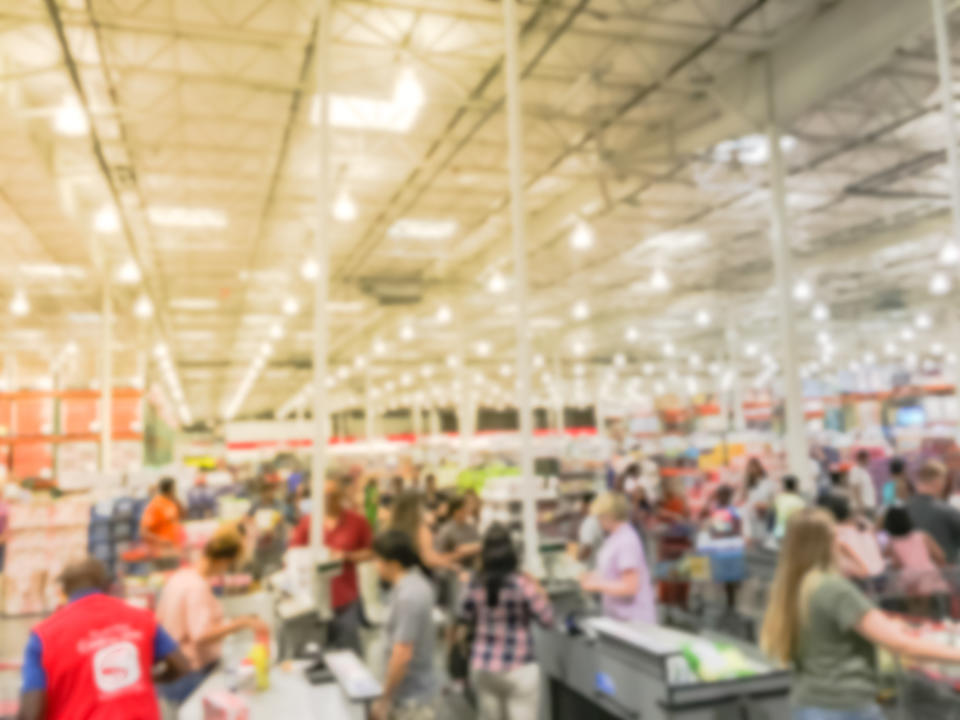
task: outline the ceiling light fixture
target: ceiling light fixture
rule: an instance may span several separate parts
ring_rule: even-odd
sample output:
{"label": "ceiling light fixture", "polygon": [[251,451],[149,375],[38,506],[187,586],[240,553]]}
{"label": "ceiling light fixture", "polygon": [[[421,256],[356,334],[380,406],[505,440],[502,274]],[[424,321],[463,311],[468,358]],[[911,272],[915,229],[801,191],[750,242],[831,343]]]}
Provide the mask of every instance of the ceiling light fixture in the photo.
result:
{"label": "ceiling light fixture", "polygon": [[300,305],[297,299],[293,296],[289,296],[283,301],[282,310],[284,314],[292,316],[298,314],[300,310]]}
{"label": "ceiling light fixture", "polygon": [[924,330],[928,329],[932,327],[932,319],[929,314],[923,313],[918,313],[915,318],[914,321],[915,326],[919,329]]}
{"label": "ceiling light fixture", "polygon": [[581,321],[588,319],[590,315],[590,307],[586,301],[577,301],[573,306],[571,312],[572,317],[576,320]]}
{"label": "ceiling light fixture", "polygon": [[626,365],[626,357],[623,353],[618,353],[613,356],[613,365],[616,367],[622,367]]}
{"label": "ceiling light fixture", "polygon": [[30,311],[30,304],[24,291],[22,290],[17,290],[10,302],[9,309],[10,313],[15,316],[20,317],[26,316]]}
{"label": "ceiling light fixture", "polygon": [[654,272],[651,278],[651,287],[658,292],[665,292],[671,288],[671,282],[665,271],[661,268],[657,268]]}
{"label": "ceiling light fixture", "polygon": [[152,206],[147,209],[147,214],[151,224],[161,227],[165,227],[189,229],[222,229],[227,227],[228,223],[226,214],[222,211],[210,208],[170,206]]}
{"label": "ceiling light fixture", "polygon": [[66,95],[55,112],[53,125],[56,133],[70,137],[76,137],[86,135],[89,131],[89,122],[85,111],[76,98],[72,95]]}
{"label": "ceiling light fixture", "polygon": [[118,283],[125,285],[134,285],[140,282],[141,278],[140,269],[132,259],[129,259],[118,267],[116,278]]}
{"label": "ceiling light fixture", "polygon": [[150,318],[153,314],[154,309],[151,300],[145,294],[141,294],[138,298],[134,305],[133,311],[135,316],[142,319]]}
{"label": "ceiling light fixture", "polygon": [[305,280],[312,281],[318,277],[319,273],[319,264],[312,258],[308,258],[301,267],[301,275]]}
{"label": "ceiling light fixture", "polygon": [[388,231],[388,237],[397,240],[415,240],[438,241],[450,239],[458,230],[458,223],[453,219],[439,220],[404,218],[393,223]]}
{"label": "ceiling light fixture", "polygon": [[822,303],[818,303],[814,305],[811,314],[812,318],[816,321],[820,322],[824,322],[830,319],[831,314],[828,306]]}
{"label": "ceiling light fixture", "polygon": [[378,339],[373,342],[372,349],[374,355],[380,356],[385,355],[387,351],[387,346],[382,340]]}
{"label": "ceiling light fixture", "polygon": [[712,321],[711,314],[706,309],[702,309],[697,312],[695,319],[698,326],[703,327],[709,326]]}
{"label": "ceiling light fixture", "polygon": [[117,232],[120,226],[118,214],[112,205],[107,204],[103,206],[95,213],[93,225],[96,232],[106,234],[111,234]]}
{"label": "ceiling light fixture", "polygon": [[334,218],[339,222],[346,223],[354,221],[357,217],[357,208],[352,198],[348,192],[344,190],[338,196],[334,203],[332,210]]}
{"label": "ceiling light fixture", "polygon": [[435,318],[437,323],[443,325],[450,323],[452,320],[452,311],[448,305],[442,305],[437,309]]}
{"label": "ceiling light fixture", "polygon": [[507,284],[506,279],[498,270],[490,276],[487,282],[487,290],[492,294],[500,294],[505,292]]}
{"label": "ceiling light fixture", "polygon": [[954,241],[949,241],[944,244],[939,253],[938,259],[941,264],[948,266],[956,265],[960,259],[960,248]]}
{"label": "ceiling light fixture", "polygon": [[474,348],[475,352],[478,356],[485,357],[489,356],[491,354],[492,350],[491,344],[487,341],[479,341],[474,344]]}
{"label": "ceiling light fixture", "polygon": [[911,342],[915,339],[916,335],[914,331],[910,328],[903,328],[900,333],[900,338],[905,342]]}
{"label": "ceiling light fixture", "polygon": [[946,295],[948,293],[952,290],[952,283],[949,276],[942,272],[936,272],[931,278],[929,284],[929,290],[931,294],[938,296]]}
{"label": "ceiling light fixture", "polygon": [[806,280],[800,280],[795,283],[793,290],[793,297],[798,302],[807,302],[813,297],[813,288]]}
{"label": "ceiling light fixture", "polygon": [[672,357],[675,355],[676,351],[675,347],[672,342],[668,341],[663,344],[662,348],[662,352],[665,357]]}
{"label": "ceiling light fixture", "polygon": [[283,327],[278,323],[274,323],[270,328],[269,333],[270,337],[275,340],[279,340],[283,337],[284,333]]}
{"label": "ceiling light fixture", "polygon": [[625,332],[624,338],[626,342],[631,343],[636,343],[639,339],[639,333],[637,329],[633,327],[628,327]]}
{"label": "ceiling light fixture", "polygon": [[415,329],[411,323],[404,323],[401,327],[399,332],[399,336],[402,341],[408,342],[414,339],[415,335]]}
{"label": "ceiling light fixture", "polygon": [[579,220],[575,225],[570,235],[569,240],[571,248],[577,250],[586,250],[592,248],[595,242],[595,233],[591,225],[583,220]]}

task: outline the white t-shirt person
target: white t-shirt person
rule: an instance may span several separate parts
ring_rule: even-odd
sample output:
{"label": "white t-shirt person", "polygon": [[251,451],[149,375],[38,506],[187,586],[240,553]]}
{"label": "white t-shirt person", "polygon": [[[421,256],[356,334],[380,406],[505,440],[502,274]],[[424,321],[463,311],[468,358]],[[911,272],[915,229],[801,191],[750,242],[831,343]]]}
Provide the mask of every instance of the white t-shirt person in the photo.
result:
{"label": "white t-shirt person", "polygon": [[850,471],[848,477],[848,483],[854,507],[859,510],[873,511],[877,509],[877,495],[873,479],[866,467],[858,462]]}

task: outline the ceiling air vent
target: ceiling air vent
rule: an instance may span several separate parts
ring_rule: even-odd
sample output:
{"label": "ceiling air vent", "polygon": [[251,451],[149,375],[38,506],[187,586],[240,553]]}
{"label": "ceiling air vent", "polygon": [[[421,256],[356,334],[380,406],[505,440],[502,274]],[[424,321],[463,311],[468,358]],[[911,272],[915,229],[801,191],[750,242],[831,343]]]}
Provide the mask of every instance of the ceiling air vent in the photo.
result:
{"label": "ceiling air vent", "polygon": [[364,292],[372,297],[382,306],[410,305],[420,303],[423,297],[423,282],[417,279],[409,280],[375,279],[362,280],[361,287]]}

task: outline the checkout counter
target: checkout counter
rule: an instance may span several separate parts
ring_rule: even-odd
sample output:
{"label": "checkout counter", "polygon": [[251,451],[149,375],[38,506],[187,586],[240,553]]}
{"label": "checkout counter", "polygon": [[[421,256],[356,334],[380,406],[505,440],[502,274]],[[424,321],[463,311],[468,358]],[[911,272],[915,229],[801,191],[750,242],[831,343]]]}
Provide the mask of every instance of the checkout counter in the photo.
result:
{"label": "checkout counter", "polygon": [[626,623],[604,618],[589,618],[565,628],[537,629],[535,638],[537,657],[542,673],[541,720],[735,720],[778,720],[789,716],[790,673],[768,665],[756,649],[722,638],[723,642],[736,646],[751,665],[754,675],[706,682],[695,675],[688,660],[687,647],[710,637],[701,635],[696,636],[662,627],[637,623]]}
{"label": "checkout counter", "polygon": [[[272,617],[276,644],[272,654],[282,660],[269,669],[269,686],[262,690],[251,690],[249,680],[241,682],[238,673],[243,653],[228,652],[229,644],[225,642],[223,662],[179,709],[176,720],[205,720],[204,698],[235,696],[244,707],[250,720],[273,718],[280,720],[366,720],[372,703],[383,693],[381,685],[357,656],[349,651],[321,652],[326,634],[326,621],[333,615],[329,603],[329,580],[341,571],[342,561],[323,558],[318,561],[308,549],[294,549],[287,552],[283,570],[270,577],[267,582],[268,592],[258,595],[255,613],[263,617]],[[235,600],[230,606],[231,614],[241,614],[255,608],[238,606]]]}
{"label": "checkout counter", "polygon": [[[541,720],[781,720],[790,715],[788,699],[791,686],[791,673],[770,665],[755,646],[741,643],[725,635],[701,633],[695,635],[665,627],[625,622],[599,617],[599,608],[580,590],[575,578],[583,568],[570,562],[557,544],[543,543],[540,550],[545,572],[540,577],[554,607],[557,626],[534,629],[537,661],[541,669]],[[737,677],[704,681],[691,665],[691,650],[703,647],[729,647],[743,665]],[[767,573],[776,565],[776,552],[765,551],[758,561]]]}

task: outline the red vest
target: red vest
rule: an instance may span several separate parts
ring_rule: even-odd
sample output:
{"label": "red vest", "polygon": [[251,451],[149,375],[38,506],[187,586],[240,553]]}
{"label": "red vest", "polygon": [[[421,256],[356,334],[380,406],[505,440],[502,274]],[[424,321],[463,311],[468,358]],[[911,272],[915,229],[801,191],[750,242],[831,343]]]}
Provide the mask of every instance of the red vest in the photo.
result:
{"label": "red vest", "polygon": [[47,703],[46,720],[161,720],[151,675],[154,640],[158,624],[150,612],[131,607],[122,601],[102,594],[94,594],[79,599],[62,608],[33,629],[42,643],[42,662],[47,682]]}

